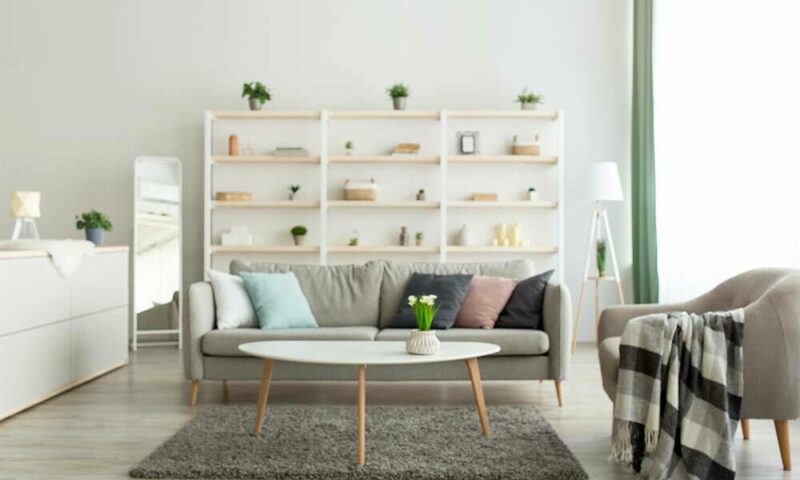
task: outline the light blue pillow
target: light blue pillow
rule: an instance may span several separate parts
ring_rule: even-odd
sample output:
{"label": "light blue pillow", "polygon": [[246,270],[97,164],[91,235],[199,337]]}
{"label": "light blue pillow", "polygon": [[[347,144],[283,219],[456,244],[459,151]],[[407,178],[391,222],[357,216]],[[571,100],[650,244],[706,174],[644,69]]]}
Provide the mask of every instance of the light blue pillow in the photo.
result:
{"label": "light blue pillow", "polygon": [[317,328],[318,326],[304,294],[294,273],[246,273],[242,272],[241,276],[258,318],[261,329],[265,330],[303,328]]}

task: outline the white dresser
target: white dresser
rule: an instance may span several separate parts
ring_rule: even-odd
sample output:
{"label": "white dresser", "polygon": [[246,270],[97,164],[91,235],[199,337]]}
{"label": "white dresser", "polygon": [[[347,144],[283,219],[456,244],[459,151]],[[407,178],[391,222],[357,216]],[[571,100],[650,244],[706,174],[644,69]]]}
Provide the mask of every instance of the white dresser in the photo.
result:
{"label": "white dresser", "polygon": [[128,363],[128,247],[99,247],[94,255],[84,257],[76,271],[66,279],[59,275],[45,252],[0,251],[0,386],[0,420]]}

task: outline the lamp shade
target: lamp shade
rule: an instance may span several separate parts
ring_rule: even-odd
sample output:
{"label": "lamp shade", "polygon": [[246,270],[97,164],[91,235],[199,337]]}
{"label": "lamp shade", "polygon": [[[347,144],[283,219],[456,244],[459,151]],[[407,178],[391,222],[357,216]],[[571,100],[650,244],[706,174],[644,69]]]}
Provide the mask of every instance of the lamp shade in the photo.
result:
{"label": "lamp shade", "polygon": [[12,193],[11,202],[11,216],[18,218],[38,218],[41,216],[40,209],[41,192],[25,191],[17,191]]}
{"label": "lamp shade", "polygon": [[592,164],[588,173],[587,182],[587,196],[590,200],[597,201],[623,201],[623,192],[618,169],[616,162],[597,162]]}

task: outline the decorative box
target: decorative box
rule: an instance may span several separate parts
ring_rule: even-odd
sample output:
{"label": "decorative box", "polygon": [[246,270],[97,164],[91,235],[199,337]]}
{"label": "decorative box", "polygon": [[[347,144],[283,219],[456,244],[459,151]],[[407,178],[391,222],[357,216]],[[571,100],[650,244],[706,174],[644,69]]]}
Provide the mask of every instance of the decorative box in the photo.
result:
{"label": "decorative box", "polygon": [[345,180],[344,190],[345,200],[358,201],[373,201],[377,200],[378,185],[373,178],[368,182],[354,182],[349,179]]}

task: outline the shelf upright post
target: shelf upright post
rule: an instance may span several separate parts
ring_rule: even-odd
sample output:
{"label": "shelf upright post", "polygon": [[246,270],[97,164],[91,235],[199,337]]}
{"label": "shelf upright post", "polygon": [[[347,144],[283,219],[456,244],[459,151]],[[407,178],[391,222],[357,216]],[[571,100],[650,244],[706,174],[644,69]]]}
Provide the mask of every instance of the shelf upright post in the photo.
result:
{"label": "shelf upright post", "polygon": [[203,276],[207,279],[207,270],[212,267],[211,260],[212,226],[212,204],[211,200],[212,192],[212,170],[211,163],[213,151],[212,150],[212,129],[214,118],[213,113],[207,110],[205,113],[204,126],[204,196],[203,201],[204,223],[204,236],[203,255],[204,261]]}
{"label": "shelf upright post", "polygon": [[564,273],[564,262],[565,254],[564,249],[565,245],[564,240],[564,210],[565,206],[564,201],[565,194],[564,189],[565,180],[564,175],[565,156],[564,127],[565,123],[564,110],[559,110],[557,114],[556,124],[557,130],[556,138],[557,152],[558,199],[557,210],[557,243],[558,247],[557,258],[557,267],[559,272],[561,272],[559,276],[563,284],[566,280]]}
{"label": "shelf upright post", "polygon": [[448,196],[447,191],[447,175],[448,171],[447,150],[447,110],[441,110],[439,115],[440,137],[440,205],[439,211],[440,215],[440,237],[439,259],[440,263],[446,263],[447,259],[447,217],[448,209],[447,200]]}
{"label": "shelf upright post", "polygon": [[320,222],[319,226],[320,250],[319,257],[321,265],[327,265],[328,241],[327,217],[328,211],[328,196],[327,192],[328,186],[328,142],[328,125],[330,116],[328,110],[322,110],[320,113],[320,166],[319,170],[320,174]]}

